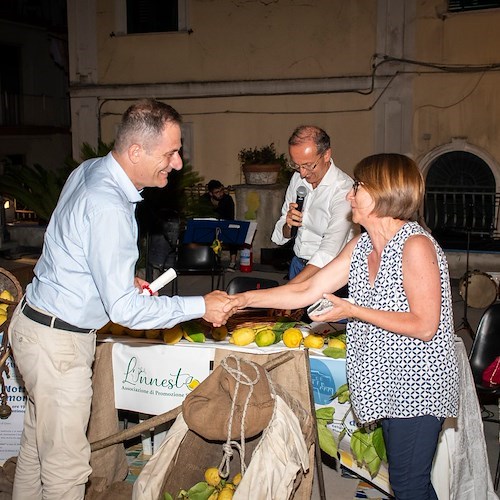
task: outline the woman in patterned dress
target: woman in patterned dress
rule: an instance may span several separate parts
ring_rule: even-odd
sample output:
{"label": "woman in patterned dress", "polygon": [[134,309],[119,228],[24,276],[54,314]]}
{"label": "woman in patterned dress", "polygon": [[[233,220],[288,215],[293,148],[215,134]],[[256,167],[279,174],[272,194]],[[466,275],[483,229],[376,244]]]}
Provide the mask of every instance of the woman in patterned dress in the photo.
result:
{"label": "woman in patterned dress", "polygon": [[[366,231],[349,242],[336,259],[307,281],[266,290],[246,292],[237,296],[239,307],[261,307],[292,308],[303,307],[324,296],[333,303],[333,309],[319,316],[314,316],[314,320],[334,322],[347,317],[347,373],[352,405],[361,424],[381,420],[388,458],[390,483],[397,499],[413,500],[438,499],[431,482],[431,467],[443,421],[447,417],[456,416],[458,409],[458,367],[455,353],[451,290],[447,264],[443,251],[431,235],[411,219],[421,205],[425,189],[422,176],[414,161],[401,154],[377,154],[364,159],[355,167],[353,187],[347,197],[351,204],[353,222],[361,224]],[[327,292],[334,292],[343,286],[348,281],[350,302]]]}

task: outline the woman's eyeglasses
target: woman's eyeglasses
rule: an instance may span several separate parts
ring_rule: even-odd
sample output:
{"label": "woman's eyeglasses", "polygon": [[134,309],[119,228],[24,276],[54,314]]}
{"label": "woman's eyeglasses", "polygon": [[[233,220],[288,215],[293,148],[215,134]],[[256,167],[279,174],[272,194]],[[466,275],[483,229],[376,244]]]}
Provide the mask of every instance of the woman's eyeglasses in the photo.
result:
{"label": "woman's eyeglasses", "polygon": [[358,180],[356,180],[353,182],[352,191],[353,189],[353,194],[355,197],[357,193],[360,185],[364,185],[362,184],[364,183]]}
{"label": "woman's eyeglasses", "polygon": [[290,160],[287,162],[287,166],[291,169],[295,171],[299,171],[301,169],[311,172],[315,169],[324,153],[321,153],[314,164],[312,165],[301,165],[297,164]]}

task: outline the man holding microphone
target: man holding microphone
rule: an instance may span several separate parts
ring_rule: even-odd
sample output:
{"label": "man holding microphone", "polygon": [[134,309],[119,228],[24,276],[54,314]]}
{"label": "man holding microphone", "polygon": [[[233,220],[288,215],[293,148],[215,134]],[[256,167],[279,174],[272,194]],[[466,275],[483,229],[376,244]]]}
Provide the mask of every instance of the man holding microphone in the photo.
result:
{"label": "man holding microphone", "polygon": [[295,236],[294,254],[289,271],[289,279],[295,282],[303,281],[313,275],[332,260],[338,254],[358,230],[351,220],[351,207],[345,196],[352,188],[353,180],[345,173],[336,167],[331,157],[330,139],[327,133],[317,126],[305,125],[295,129],[288,142],[290,159],[289,166],[296,171],[291,180],[287,189],[280,219],[277,221],[271,238],[274,243],[282,246]]}

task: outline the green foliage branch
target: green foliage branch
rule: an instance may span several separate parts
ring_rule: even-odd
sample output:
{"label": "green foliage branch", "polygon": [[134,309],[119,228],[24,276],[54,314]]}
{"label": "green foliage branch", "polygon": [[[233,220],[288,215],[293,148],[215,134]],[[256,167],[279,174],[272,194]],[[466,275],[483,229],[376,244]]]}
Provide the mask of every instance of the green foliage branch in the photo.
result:
{"label": "green foliage branch", "polygon": [[[337,458],[338,450],[340,443],[347,433],[350,435],[350,447],[354,458],[360,467],[365,466],[369,472],[372,478],[376,476],[380,468],[382,461],[387,462],[387,457],[382,428],[378,423],[370,426],[366,426],[358,428],[354,431],[349,430],[345,424],[346,417],[350,414],[350,409],[346,412],[340,423],[341,430],[336,440],[333,433],[327,426],[333,422],[333,418],[335,411],[334,407],[330,406],[317,409],[316,413],[319,441],[320,446],[323,451],[332,457]],[[344,383],[336,392],[331,400],[337,399],[340,404],[350,403],[350,396],[348,385]]]}
{"label": "green foliage branch", "polygon": [[[70,174],[81,162],[69,157],[62,168],[48,169],[38,164],[31,166],[6,163],[0,176],[0,194],[17,200],[23,207],[36,213],[41,222],[48,222],[56,206],[63,187]],[[170,172],[168,185],[163,189],[151,188],[143,189],[143,197],[158,210],[166,209],[186,218],[196,214],[197,208],[197,200],[194,200],[186,194],[186,188],[202,182],[203,179],[188,162],[184,162],[182,170]],[[93,158],[105,156],[113,148],[113,143],[106,143],[100,140],[96,148],[87,143],[83,143],[80,152],[82,161]]]}

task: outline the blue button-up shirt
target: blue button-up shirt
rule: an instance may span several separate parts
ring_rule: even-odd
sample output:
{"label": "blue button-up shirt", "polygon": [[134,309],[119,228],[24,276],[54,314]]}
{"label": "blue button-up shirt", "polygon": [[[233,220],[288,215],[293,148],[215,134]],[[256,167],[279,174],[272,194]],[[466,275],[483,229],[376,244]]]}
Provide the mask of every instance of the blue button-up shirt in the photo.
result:
{"label": "blue button-up shirt", "polygon": [[80,328],[100,328],[110,320],[121,325],[137,329],[149,329],[170,327],[180,322],[202,317],[205,313],[204,297],[156,297],[142,296],[134,286],[135,267],[138,257],[137,237],[138,231],[135,216],[136,204],[142,200],[141,195],[110,152],[106,157],[84,161],[70,176],[65,185],[46,232],[42,254],[34,270],[35,276],[31,284],[27,286],[26,295],[28,303]]}

